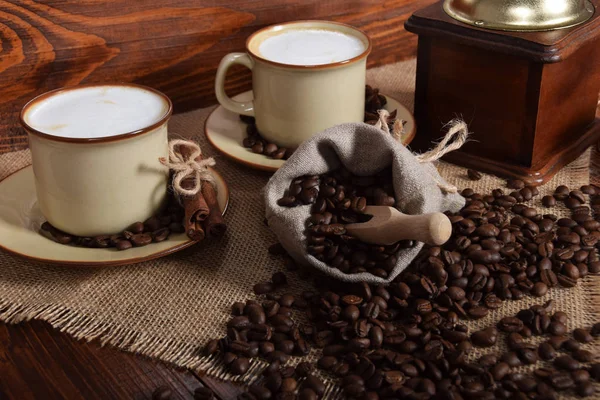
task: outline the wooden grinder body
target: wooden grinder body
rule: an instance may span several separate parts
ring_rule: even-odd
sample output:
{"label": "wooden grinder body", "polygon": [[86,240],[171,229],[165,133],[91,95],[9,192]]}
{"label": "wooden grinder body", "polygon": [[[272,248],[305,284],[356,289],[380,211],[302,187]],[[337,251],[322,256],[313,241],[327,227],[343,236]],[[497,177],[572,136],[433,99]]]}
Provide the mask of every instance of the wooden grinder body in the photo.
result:
{"label": "wooden grinder body", "polygon": [[444,134],[442,124],[458,116],[467,122],[472,133],[471,140],[458,151],[448,154],[445,159],[454,163],[501,176],[522,179],[531,184],[540,184],[548,180],[563,166],[573,160],[600,138],[600,119],[596,117],[600,84],[600,17],[598,9],[599,0],[595,0],[596,12],[588,22],[575,27],[543,32],[511,32],[480,29],[454,20],[443,11],[441,2],[417,11],[406,23],[406,30],[419,34],[415,108],[418,132],[410,147],[418,151],[425,151]]}

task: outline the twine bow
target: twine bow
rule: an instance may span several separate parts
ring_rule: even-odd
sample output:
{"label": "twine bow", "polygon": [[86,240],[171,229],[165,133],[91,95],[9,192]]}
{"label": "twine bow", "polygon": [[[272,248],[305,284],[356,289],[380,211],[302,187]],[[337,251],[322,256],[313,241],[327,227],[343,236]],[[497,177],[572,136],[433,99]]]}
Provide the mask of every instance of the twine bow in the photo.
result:
{"label": "twine bow", "polygon": [[[466,143],[469,135],[468,126],[462,119],[456,118],[451,121],[447,124],[448,130],[446,134],[440,142],[432,149],[422,154],[416,155],[417,160],[423,164],[429,164],[438,160],[446,154],[450,152],[458,149]],[[378,111],[379,115],[379,119],[375,126],[388,134],[391,134],[396,140],[400,140],[403,130],[403,124],[401,120],[397,119],[394,123],[393,131],[391,133],[388,126],[388,121],[390,115],[388,111],[382,109]],[[438,179],[437,174],[431,174],[440,189],[446,193],[458,193],[457,187],[444,182],[443,180]]]}
{"label": "twine bow", "polygon": [[[172,185],[175,192],[180,195],[185,196],[195,196],[201,189],[202,181],[208,182],[214,186],[215,180],[208,168],[215,165],[215,161],[212,157],[205,159],[201,159],[202,152],[198,144],[193,142],[179,139],[169,141],[169,159],[162,157],[159,160],[163,165],[167,166],[170,170],[174,171]],[[182,182],[187,179],[193,180],[194,186],[188,189],[182,187]]]}

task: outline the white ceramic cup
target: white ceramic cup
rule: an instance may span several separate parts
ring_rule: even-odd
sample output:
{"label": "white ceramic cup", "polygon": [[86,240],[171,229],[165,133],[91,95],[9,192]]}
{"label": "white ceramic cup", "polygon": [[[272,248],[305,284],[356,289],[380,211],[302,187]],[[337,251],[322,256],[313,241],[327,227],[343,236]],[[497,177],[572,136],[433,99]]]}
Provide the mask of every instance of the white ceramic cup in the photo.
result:
{"label": "white ceramic cup", "polygon": [[[55,227],[65,232],[79,236],[92,236],[118,233],[136,221],[143,221],[157,212],[164,204],[167,193],[168,169],[159,163],[159,157],[168,157],[167,123],[172,112],[172,104],[167,96],[151,88],[132,84],[111,84],[107,85],[84,85],[55,90],[38,96],[25,105],[20,115],[21,123],[28,133],[33,165],[38,203],[45,218]],[[156,101],[164,101],[164,112],[155,122],[134,131],[96,138],[77,138],[57,136],[39,131],[30,119],[31,113],[55,96],[74,90],[85,90],[99,88],[134,88],[142,90],[149,96],[158,96]]]}
{"label": "white ceramic cup", "polygon": [[[366,59],[371,50],[370,40],[365,33],[349,25],[326,21],[299,21],[270,26],[256,32],[249,37],[246,43],[246,53],[231,53],[223,58],[217,71],[215,86],[216,96],[221,105],[232,112],[255,117],[258,130],[265,139],[283,147],[294,148],[316,133],[340,123],[353,122],[362,122],[364,118]],[[325,64],[309,65],[287,64],[266,59],[259,53],[259,46],[266,39],[290,30],[305,30],[316,29],[337,32],[357,38],[363,43],[364,50],[359,55],[349,59]],[[240,64],[252,70],[253,102],[236,102],[227,96],[224,89],[226,72],[234,64]]]}

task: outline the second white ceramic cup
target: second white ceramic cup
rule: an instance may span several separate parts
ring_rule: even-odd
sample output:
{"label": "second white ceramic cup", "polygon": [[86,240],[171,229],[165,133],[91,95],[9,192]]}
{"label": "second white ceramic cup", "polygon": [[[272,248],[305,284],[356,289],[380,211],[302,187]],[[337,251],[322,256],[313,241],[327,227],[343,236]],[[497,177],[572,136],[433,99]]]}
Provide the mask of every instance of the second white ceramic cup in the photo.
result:
{"label": "second white ceramic cup", "polygon": [[[362,122],[364,117],[366,61],[371,49],[370,39],[365,33],[349,25],[326,21],[299,21],[270,26],[256,32],[247,39],[246,46],[246,53],[232,53],[224,57],[219,66],[216,77],[215,90],[219,103],[228,110],[240,114],[255,117],[258,130],[265,139],[282,147],[294,148],[316,133],[338,124],[348,122]],[[351,59],[322,65],[296,65],[284,64],[266,59],[259,55],[258,48],[261,42],[270,36],[288,30],[301,30],[304,29],[323,29],[354,36],[363,42],[365,50],[359,55]],[[252,70],[253,101],[243,103],[234,101],[226,95],[224,87],[227,70],[234,64],[240,64]]]}

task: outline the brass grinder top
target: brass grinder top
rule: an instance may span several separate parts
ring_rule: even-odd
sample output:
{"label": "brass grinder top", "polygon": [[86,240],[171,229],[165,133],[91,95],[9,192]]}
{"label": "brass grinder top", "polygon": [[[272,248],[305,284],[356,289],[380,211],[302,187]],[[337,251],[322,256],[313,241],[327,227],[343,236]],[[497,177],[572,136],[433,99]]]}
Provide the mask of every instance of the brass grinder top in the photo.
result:
{"label": "brass grinder top", "polygon": [[594,5],[588,0],[445,0],[443,6],[445,12],[452,17],[462,22],[481,28],[510,31],[543,31],[571,27],[587,21],[594,13]]}

